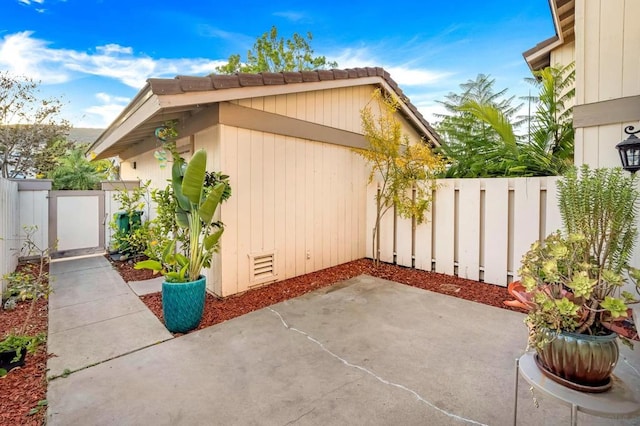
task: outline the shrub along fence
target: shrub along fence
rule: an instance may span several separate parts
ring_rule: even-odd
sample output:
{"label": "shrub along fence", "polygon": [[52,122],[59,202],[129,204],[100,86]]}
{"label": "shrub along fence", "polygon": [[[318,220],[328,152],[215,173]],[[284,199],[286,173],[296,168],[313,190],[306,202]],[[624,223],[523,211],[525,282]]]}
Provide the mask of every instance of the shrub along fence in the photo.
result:
{"label": "shrub along fence", "polygon": [[[423,223],[417,226],[413,220],[400,218],[391,209],[383,218],[381,226],[381,261],[400,264],[399,265],[447,274],[504,286],[516,278],[521,258],[535,240],[544,238],[547,234],[561,227],[561,220],[557,204],[556,185],[557,177],[526,178],[448,179],[438,180],[432,206]],[[375,221],[375,183],[368,187],[367,206],[367,256],[372,257],[372,231]]]}

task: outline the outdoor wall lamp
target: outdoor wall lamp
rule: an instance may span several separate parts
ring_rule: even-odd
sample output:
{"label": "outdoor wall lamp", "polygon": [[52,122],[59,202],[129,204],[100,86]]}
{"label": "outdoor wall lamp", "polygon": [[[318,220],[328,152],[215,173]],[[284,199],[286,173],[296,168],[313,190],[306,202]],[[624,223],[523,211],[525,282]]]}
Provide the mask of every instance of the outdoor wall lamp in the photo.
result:
{"label": "outdoor wall lamp", "polygon": [[640,169],[640,139],[636,135],[640,130],[634,131],[634,126],[628,126],[623,130],[629,137],[617,144],[616,147],[618,149],[622,165],[624,169],[632,173],[634,173]]}

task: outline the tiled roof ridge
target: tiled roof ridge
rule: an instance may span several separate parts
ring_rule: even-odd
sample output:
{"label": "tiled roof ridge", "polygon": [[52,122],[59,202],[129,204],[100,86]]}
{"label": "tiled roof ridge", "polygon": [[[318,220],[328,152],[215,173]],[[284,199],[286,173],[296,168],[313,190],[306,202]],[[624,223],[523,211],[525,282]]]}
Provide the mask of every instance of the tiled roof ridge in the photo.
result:
{"label": "tiled roof ridge", "polygon": [[368,77],[381,77],[420,121],[432,134],[437,139],[438,135],[424,117],[404,94],[396,82],[391,78],[390,74],[381,67],[359,67],[357,68],[303,71],[270,72],[252,73],[238,73],[229,75],[221,74],[212,74],[204,77],[179,75],[174,78],[151,78],[147,80],[153,94],[162,95],[180,94],[190,92],[220,90],[256,86],[268,86],[333,80],[354,79]]}

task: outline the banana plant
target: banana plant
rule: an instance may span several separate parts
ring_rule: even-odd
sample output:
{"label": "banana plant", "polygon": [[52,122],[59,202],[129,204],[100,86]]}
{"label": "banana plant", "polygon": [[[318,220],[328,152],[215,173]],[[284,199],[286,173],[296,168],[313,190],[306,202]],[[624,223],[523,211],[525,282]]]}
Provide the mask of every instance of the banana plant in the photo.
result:
{"label": "banana plant", "polygon": [[205,190],[206,166],[206,151],[202,149],[196,152],[184,168],[184,161],[181,157],[175,161],[172,168],[172,178],[171,183],[176,201],[176,223],[181,227],[187,230],[189,237],[189,244],[179,248],[182,253],[176,251],[176,240],[172,241],[164,248],[162,261],[150,259],[136,263],[135,269],[150,269],[163,274],[168,282],[187,282],[197,280],[200,276],[202,268],[210,266],[212,254],[218,249],[220,239],[224,230],[222,225],[213,221],[215,213],[224,193],[226,185],[222,181],[209,190]]}

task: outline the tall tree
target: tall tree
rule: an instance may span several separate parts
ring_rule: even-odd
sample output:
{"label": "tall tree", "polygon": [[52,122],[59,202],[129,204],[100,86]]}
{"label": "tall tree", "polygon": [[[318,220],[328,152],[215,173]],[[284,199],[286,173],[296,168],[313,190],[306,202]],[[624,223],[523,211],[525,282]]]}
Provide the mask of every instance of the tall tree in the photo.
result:
{"label": "tall tree", "polygon": [[397,117],[397,111],[400,106],[400,101],[396,96],[384,95],[378,88],[372,99],[372,104],[360,111],[364,135],[369,144],[368,148],[355,150],[372,166],[369,178],[370,183],[378,179],[379,186],[376,196],[376,219],[373,231],[373,255],[376,262],[380,262],[380,223],[385,214],[394,206],[401,217],[412,218],[419,224],[424,221],[424,215],[431,205],[435,176],[442,172],[444,163],[439,155],[435,154],[429,145],[425,142],[410,143],[408,136],[402,133],[402,126]]}
{"label": "tall tree", "polygon": [[[437,117],[441,119],[436,128],[443,140],[441,152],[451,161],[445,176],[452,177],[477,177],[504,172],[504,164],[499,160],[513,147],[504,143],[503,137],[506,132],[514,133],[513,126],[520,126],[521,120],[515,120],[515,116],[521,105],[513,105],[514,97],[506,97],[507,89],[495,90],[495,80],[484,74],[478,74],[477,78],[460,84],[461,92],[448,94],[443,101],[439,102],[448,112]],[[493,171],[489,170],[492,166],[497,169]],[[492,120],[498,127],[491,125]]]}
{"label": "tall tree", "polygon": [[531,123],[531,129],[528,141],[542,152],[553,155],[559,163],[566,163],[565,168],[573,165],[574,133],[572,115],[573,110],[572,103],[575,93],[575,76],[574,63],[564,66],[552,66],[533,72],[533,76],[525,80],[538,89],[538,96],[525,99],[536,104],[536,111],[533,117],[530,117]]}
{"label": "tall tree", "polygon": [[0,166],[1,176],[6,178],[21,177],[33,175],[37,172],[36,163],[39,153],[53,140],[66,137],[70,126],[68,122],[58,118],[62,104],[58,99],[44,99],[39,96],[39,84],[26,77],[15,77],[6,72],[0,72]]}
{"label": "tall tree", "polygon": [[233,74],[239,72],[249,73],[295,71],[311,70],[337,67],[337,62],[327,61],[326,56],[313,56],[314,52],[309,43],[313,38],[312,34],[308,32],[306,38],[296,33],[289,39],[278,38],[277,26],[273,26],[270,31],[263,33],[256,41],[252,49],[247,52],[246,61],[243,63],[239,54],[230,55],[227,64],[216,67],[217,72],[223,74]]}
{"label": "tall tree", "polygon": [[[461,85],[462,94],[449,94],[443,103],[449,112],[436,127],[445,140],[441,149],[450,162],[446,177],[546,176],[562,174],[573,162],[573,134],[571,109],[568,104],[573,96],[573,74],[571,65],[567,67],[551,67],[534,73],[535,78],[528,80],[537,87],[539,95],[525,99],[536,104],[536,114],[532,117],[516,118],[515,114],[521,105],[511,107],[512,98],[499,99],[505,94],[505,90],[496,93],[492,91],[493,81],[480,78]],[[519,136],[516,130],[525,120],[530,123],[529,135]]]}

